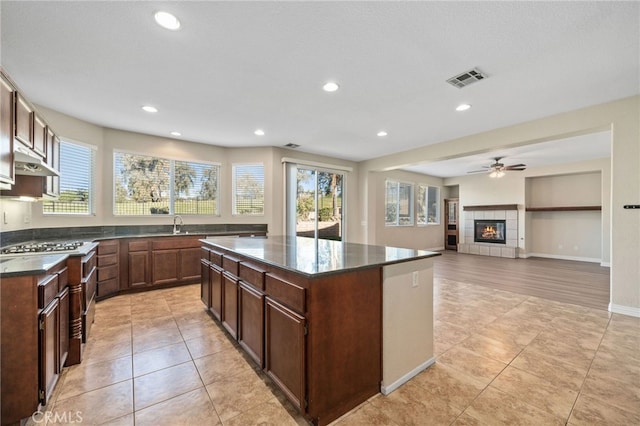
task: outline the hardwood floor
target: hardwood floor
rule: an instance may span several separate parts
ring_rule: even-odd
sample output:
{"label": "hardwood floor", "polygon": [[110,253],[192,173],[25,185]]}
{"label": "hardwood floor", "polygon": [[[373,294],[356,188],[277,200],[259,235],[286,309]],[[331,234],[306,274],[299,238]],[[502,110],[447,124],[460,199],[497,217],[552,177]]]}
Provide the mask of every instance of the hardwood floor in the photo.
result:
{"label": "hardwood floor", "polygon": [[610,298],[610,269],[593,263],[540,258],[512,259],[463,254],[452,251],[442,251],[443,255],[435,259],[434,277],[485,286],[501,290],[599,309],[607,310]]}

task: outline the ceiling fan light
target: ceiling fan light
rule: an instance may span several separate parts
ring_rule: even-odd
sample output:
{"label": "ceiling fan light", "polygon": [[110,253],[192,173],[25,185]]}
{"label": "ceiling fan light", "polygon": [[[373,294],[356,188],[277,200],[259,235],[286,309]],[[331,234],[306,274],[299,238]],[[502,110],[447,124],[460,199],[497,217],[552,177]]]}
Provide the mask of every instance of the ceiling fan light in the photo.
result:
{"label": "ceiling fan light", "polygon": [[494,170],[495,171],[492,171],[489,175],[489,177],[494,178],[498,177],[498,172]]}

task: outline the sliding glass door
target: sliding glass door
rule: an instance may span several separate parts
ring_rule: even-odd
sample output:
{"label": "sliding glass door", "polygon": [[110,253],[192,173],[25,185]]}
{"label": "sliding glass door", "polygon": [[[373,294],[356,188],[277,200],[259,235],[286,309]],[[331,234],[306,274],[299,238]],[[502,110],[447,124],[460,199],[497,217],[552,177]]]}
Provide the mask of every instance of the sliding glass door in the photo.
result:
{"label": "sliding glass door", "polygon": [[343,240],[344,223],[343,196],[344,174],[338,171],[324,170],[307,166],[287,164],[287,219],[286,227],[288,235],[294,235],[304,237],[338,240]]}

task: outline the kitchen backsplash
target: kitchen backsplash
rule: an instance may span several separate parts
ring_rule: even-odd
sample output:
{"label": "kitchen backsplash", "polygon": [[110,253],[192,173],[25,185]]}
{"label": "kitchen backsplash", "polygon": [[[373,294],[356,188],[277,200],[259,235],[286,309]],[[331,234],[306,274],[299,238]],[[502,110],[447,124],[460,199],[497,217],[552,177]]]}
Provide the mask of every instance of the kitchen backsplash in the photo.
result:
{"label": "kitchen backsplash", "polygon": [[[114,237],[172,234],[173,225],[124,225],[122,226],[102,226],[59,228],[35,228],[0,232],[0,247],[4,247],[30,241],[78,240],[90,240]],[[267,233],[267,224],[186,224],[181,227],[181,234],[208,234],[231,233],[237,232],[242,233]]]}

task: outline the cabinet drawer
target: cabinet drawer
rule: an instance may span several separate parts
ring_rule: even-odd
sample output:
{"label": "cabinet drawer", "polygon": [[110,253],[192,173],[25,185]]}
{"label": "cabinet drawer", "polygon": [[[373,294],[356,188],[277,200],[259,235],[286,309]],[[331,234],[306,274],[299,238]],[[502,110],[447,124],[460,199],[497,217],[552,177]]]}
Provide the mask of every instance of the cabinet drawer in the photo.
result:
{"label": "cabinet drawer", "polygon": [[99,243],[98,250],[98,255],[101,255],[99,256],[110,254],[114,254],[118,252],[118,241],[104,241]]}
{"label": "cabinet drawer", "polygon": [[110,265],[112,266],[102,267],[98,268],[98,276],[97,278],[100,282],[115,278],[117,277],[118,273],[118,265]]}
{"label": "cabinet drawer", "polygon": [[191,248],[200,247],[201,244],[197,238],[192,238],[170,237],[171,238],[160,240],[152,241],[152,250],[176,249],[187,248]]}
{"label": "cabinet drawer", "polygon": [[59,278],[57,274],[44,276],[38,283],[38,305],[39,309],[43,309],[45,307],[55,298],[58,293],[58,278]]}
{"label": "cabinet drawer", "polygon": [[223,256],[222,253],[212,250],[210,250],[209,259],[211,263],[220,267],[222,267],[222,260]]}
{"label": "cabinet drawer", "polygon": [[148,249],[148,241],[144,240],[142,241],[130,241],[128,244],[128,251],[132,252],[133,251],[147,251]]}
{"label": "cabinet drawer", "polygon": [[239,273],[239,261],[238,259],[231,256],[224,255],[223,257],[222,255],[222,266],[224,270],[232,274],[237,277],[238,277]]}
{"label": "cabinet drawer", "polygon": [[64,268],[57,272],[58,276],[58,290],[59,292],[63,290],[64,288],[68,286],[68,269],[69,268],[65,267]]}
{"label": "cabinet drawer", "polygon": [[93,251],[87,255],[83,258],[81,262],[82,264],[82,276],[83,278],[87,278],[88,276],[97,265],[97,257],[95,251]]}
{"label": "cabinet drawer", "polygon": [[286,305],[304,315],[305,311],[305,289],[299,286],[276,277],[268,273],[265,276],[265,292],[274,299]]}
{"label": "cabinet drawer", "polygon": [[97,266],[100,267],[108,266],[113,265],[117,263],[118,257],[116,254],[111,254],[107,255],[99,255],[98,257]]}
{"label": "cabinet drawer", "polygon": [[265,271],[258,267],[249,263],[245,262],[241,262],[239,266],[239,278],[246,282],[250,284],[259,289],[264,290],[264,281]]}
{"label": "cabinet drawer", "polygon": [[209,248],[201,247],[201,252],[200,256],[202,260],[203,259],[209,261],[210,259],[211,250],[207,249]]}
{"label": "cabinet drawer", "polygon": [[97,297],[104,297],[108,295],[116,293],[119,291],[119,287],[118,280],[115,278],[107,280],[98,282],[97,293]]}

